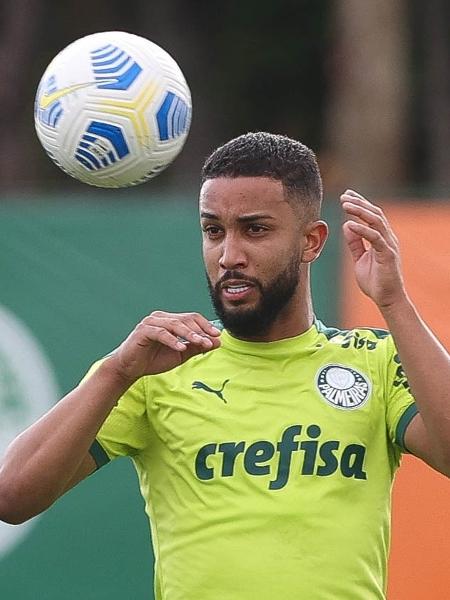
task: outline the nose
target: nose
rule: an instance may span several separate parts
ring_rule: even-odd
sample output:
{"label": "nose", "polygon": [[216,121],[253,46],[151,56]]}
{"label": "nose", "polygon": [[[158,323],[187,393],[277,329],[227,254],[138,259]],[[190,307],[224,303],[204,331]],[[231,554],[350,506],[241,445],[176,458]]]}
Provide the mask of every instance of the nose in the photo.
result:
{"label": "nose", "polygon": [[236,235],[226,234],[223,239],[219,264],[223,270],[234,270],[247,268],[248,263],[248,259],[244,250]]}

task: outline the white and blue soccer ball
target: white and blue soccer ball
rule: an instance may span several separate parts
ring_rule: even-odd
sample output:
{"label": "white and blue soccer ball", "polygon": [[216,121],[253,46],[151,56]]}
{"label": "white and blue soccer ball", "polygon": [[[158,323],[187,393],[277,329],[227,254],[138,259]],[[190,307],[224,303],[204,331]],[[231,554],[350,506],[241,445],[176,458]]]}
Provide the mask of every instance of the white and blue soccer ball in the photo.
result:
{"label": "white and blue soccer ball", "polygon": [[62,50],[49,64],[39,84],[35,102],[35,124],[38,137],[50,158],[65,172],[81,181],[95,186],[112,188],[136,185],[154,177],[169,165],[181,151],[189,131],[192,109],[190,92],[182,72],[175,60],[159,46],[144,38],[125,32],[112,31],[92,34],[77,40]]}

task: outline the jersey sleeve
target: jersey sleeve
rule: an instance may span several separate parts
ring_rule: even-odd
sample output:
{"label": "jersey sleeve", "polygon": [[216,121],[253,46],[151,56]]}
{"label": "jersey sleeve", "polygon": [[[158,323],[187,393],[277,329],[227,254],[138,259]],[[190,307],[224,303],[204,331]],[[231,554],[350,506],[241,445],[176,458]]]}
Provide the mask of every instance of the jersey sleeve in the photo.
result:
{"label": "jersey sleeve", "polygon": [[419,411],[412,396],[407,378],[395,346],[392,337],[388,335],[387,342],[387,398],[386,417],[389,436],[392,442],[403,452],[408,452],[404,440],[406,430],[410,422]]}
{"label": "jersey sleeve", "polygon": [[[146,407],[146,397],[145,378],[141,378],[130,387],[122,396],[101,427],[90,449],[91,454],[99,468],[114,458],[121,456],[135,456],[146,447],[150,439],[150,431]],[[87,378],[101,364],[97,362],[90,370],[86,376]]]}

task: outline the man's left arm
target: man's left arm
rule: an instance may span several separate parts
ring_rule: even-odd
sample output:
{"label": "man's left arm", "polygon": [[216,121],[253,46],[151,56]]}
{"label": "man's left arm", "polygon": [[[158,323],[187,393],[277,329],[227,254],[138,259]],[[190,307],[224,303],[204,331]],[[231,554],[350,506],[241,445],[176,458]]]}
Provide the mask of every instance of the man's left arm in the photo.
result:
{"label": "man's left arm", "polygon": [[409,451],[443,474],[450,477],[450,385],[450,356],[436,337],[422,320],[406,292],[402,276],[398,241],[382,210],[352,190],[348,190],[339,198],[348,219],[343,226],[343,232],[352,256],[357,282],[362,291],[376,303],[392,335],[419,412],[412,420],[406,431],[404,441]]}

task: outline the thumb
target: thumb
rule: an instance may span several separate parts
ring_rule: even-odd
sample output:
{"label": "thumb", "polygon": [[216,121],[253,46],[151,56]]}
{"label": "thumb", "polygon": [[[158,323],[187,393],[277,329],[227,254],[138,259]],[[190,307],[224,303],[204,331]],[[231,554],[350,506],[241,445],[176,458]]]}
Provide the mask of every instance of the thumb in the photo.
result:
{"label": "thumb", "polygon": [[351,253],[354,262],[357,262],[366,251],[363,241],[363,239],[360,235],[353,231],[351,227],[352,223],[351,221],[346,221],[343,225],[343,232],[344,238]]}

